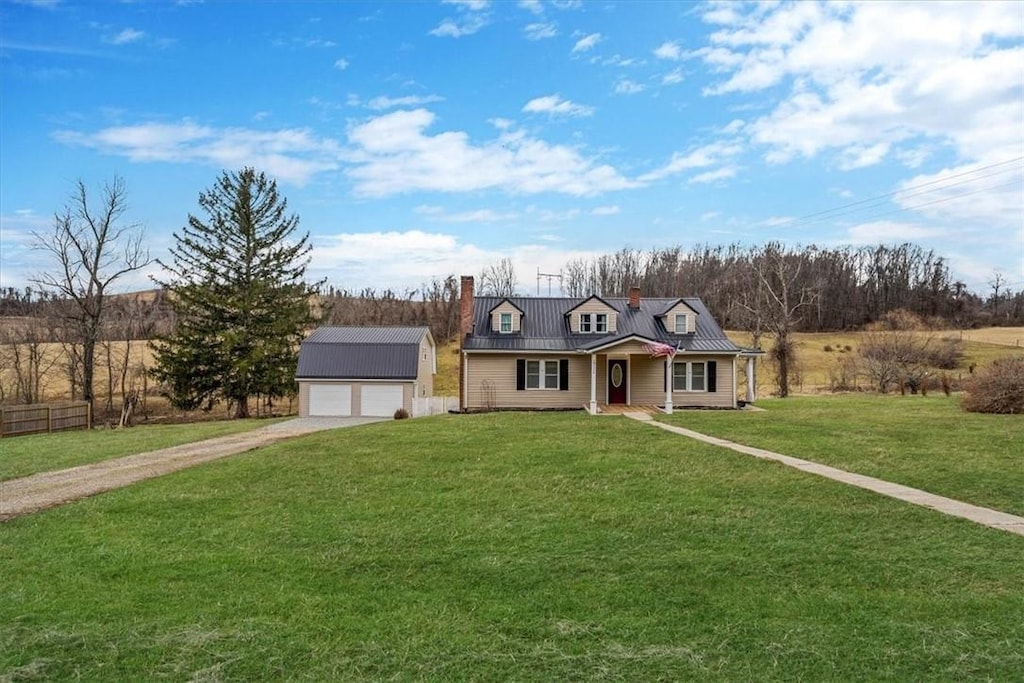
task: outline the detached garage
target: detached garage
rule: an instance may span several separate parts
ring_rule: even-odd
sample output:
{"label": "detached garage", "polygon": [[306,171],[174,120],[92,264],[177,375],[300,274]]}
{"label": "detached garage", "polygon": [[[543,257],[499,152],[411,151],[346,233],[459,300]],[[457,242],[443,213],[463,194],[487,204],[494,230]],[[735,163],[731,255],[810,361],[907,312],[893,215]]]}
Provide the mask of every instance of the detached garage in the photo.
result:
{"label": "detached garage", "polygon": [[390,417],[402,407],[411,414],[413,398],[433,396],[433,376],[436,372],[436,347],[427,327],[324,327],[316,330],[301,344],[296,377],[299,387],[299,415],[304,417],[341,416]]}

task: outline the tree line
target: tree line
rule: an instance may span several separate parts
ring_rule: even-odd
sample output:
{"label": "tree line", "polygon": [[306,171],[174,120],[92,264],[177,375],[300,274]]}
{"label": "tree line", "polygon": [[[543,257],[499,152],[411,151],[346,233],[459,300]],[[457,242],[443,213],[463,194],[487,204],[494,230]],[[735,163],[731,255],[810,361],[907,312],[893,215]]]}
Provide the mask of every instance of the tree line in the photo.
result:
{"label": "tree line", "polygon": [[[106,412],[115,411],[114,396],[120,395],[123,424],[151,378],[173,405],[183,409],[208,408],[226,402],[237,418],[249,415],[249,398],[268,401],[293,394],[298,343],[316,325],[423,325],[441,342],[457,337],[459,318],[459,278],[454,274],[438,277],[418,288],[351,291],[305,280],[311,246],[272,178],[250,168],[224,173],[199,198],[200,215],[189,214],[166,259],[152,259],[145,248],[142,225],[125,222],[126,187],[119,177],[104,186],[97,200],[80,180],[66,205],[55,214],[51,230],[35,234],[37,246],[51,256],[52,268],[36,276],[30,288],[0,290],[0,402],[32,402],[42,400],[47,376],[62,372],[72,397],[95,403],[97,380],[105,384]],[[1014,292],[1000,273],[989,283],[993,292],[985,298],[951,278],[946,258],[913,244],[823,248],[770,242],[759,246],[675,246],[646,251],[630,249],[564,264],[560,286],[567,296],[625,296],[634,285],[651,297],[700,296],[726,328],[750,331],[757,346],[767,337],[769,357],[778,365],[780,395],[787,395],[793,332],[860,329],[899,311],[957,327],[1024,324],[1024,289]],[[477,294],[504,296],[518,294],[518,279],[510,259],[503,259],[478,274]],[[111,294],[119,280],[156,262],[163,268],[165,280],[154,279],[158,289],[127,295]],[[142,339],[155,354],[151,368],[137,358]]]}

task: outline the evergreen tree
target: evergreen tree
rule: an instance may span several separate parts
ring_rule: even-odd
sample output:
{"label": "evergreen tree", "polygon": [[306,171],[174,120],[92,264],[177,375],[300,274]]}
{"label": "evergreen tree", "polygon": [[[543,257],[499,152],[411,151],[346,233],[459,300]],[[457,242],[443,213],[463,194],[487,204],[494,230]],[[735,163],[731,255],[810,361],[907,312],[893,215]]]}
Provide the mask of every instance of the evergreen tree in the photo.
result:
{"label": "evergreen tree", "polygon": [[248,398],[254,396],[283,396],[293,391],[298,347],[307,329],[318,321],[310,306],[317,287],[306,284],[304,278],[311,248],[307,233],[297,238],[298,216],[286,215],[287,201],[277,193],[276,182],[250,167],[238,172],[223,172],[214,185],[198,197],[205,220],[189,214],[188,225],[175,235],[169,263],[159,262],[172,277],[160,284],[168,288],[175,317],[175,331],[156,340],[154,377],[163,382],[173,405],[185,409],[210,409],[217,400],[227,400],[237,418],[248,416]]}

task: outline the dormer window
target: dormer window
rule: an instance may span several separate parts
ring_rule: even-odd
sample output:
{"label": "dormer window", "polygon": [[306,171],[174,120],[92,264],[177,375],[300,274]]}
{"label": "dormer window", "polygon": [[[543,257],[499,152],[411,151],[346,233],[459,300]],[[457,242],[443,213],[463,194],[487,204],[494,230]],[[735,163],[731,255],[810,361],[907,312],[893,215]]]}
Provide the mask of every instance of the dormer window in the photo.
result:
{"label": "dormer window", "polygon": [[674,331],[677,334],[686,334],[688,331],[688,316],[685,314],[678,314],[673,317],[675,318]]}
{"label": "dormer window", "polygon": [[608,317],[606,313],[580,313],[580,333],[606,333],[608,330]]}
{"label": "dormer window", "polygon": [[499,329],[500,333],[512,333],[512,313],[500,313],[500,325]]}

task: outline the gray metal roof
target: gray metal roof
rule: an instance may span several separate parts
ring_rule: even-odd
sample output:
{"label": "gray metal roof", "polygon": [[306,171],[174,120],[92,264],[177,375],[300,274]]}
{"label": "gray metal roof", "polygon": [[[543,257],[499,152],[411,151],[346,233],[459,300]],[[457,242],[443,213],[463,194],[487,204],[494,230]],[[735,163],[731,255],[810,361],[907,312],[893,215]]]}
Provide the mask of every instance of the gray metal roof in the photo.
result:
{"label": "gray metal roof", "polygon": [[[476,297],[474,308],[474,332],[464,340],[464,350],[531,351],[583,351],[636,335],[644,338],[677,346],[687,352],[705,352],[738,353],[741,349],[728,339],[701,300],[697,298],[641,298],[639,309],[630,309],[628,298],[602,298],[617,314],[617,331],[613,334],[571,334],[566,314],[589,298],[572,298],[510,297],[510,301],[524,312],[520,332],[510,334],[492,333],[488,312],[502,299],[494,297]],[[659,317],[681,300],[697,313],[695,333],[679,335],[667,330]]]}
{"label": "gray metal roof", "polygon": [[419,345],[424,336],[429,334],[427,327],[324,327],[316,330],[301,344],[296,375],[297,379],[386,379],[407,380],[416,379],[419,360]]}

